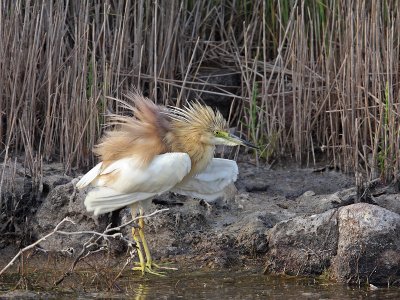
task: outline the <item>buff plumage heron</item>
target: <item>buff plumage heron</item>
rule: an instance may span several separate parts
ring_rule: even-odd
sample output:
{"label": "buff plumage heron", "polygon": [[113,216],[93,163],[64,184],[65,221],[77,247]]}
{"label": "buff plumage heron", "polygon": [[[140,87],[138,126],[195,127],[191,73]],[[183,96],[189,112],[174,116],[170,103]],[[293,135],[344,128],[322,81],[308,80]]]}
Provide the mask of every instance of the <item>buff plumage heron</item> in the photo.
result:
{"label": "buff plumage heron", "polygon": [[[88,193],[84,203],[87,209],[97,215],[110,212],[128,206],[134,218],[138,212],[142,217],[144,208],[150,203],[153,197],[169,191],[210,201],[215,200],[223,194],[223,189],[236,180],[238,172],[237,163],[232,160],[214,158],[215,145],[226,145],[230,146],[243,145],[255,148],[255,146],[229,133],[227,122],[219,112],[197,102],[192,103],[183,108],[168,108],[157,105],[137,92],[127,94],[130,103],[119,100],[125,108],[131,111],[132,116],[112,115],[110,123],[116,127],[106,133],[93,151],[100,157],[101,162],[83,176],[77,184],[78,189],[91,185],[96,187]],[[141,217],[137,228],[133,228],[132,233],[137,249],[139,260],[139,266],[133,268],[143,273],[160,274],[154,270],[157,266],[153,262],[143,230],[144,223]]]}

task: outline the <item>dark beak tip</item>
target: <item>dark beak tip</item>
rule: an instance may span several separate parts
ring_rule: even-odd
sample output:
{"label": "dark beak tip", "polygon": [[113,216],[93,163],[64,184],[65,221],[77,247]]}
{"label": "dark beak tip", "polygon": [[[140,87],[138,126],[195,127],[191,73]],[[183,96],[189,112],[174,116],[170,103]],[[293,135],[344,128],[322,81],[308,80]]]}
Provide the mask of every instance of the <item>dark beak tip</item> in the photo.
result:
{"label": "dark beak tip", "polygon": [[251,143],[247,142],[245,142],[244,145],[249,148],[257,150],[261,149],[259,147]]}
{"label": "dark beak tip", "polygon": [[247,141],[232,134],[231,133],[231,137],[232,137],[237,140],[239,140],[240,144],[247,147],[253,149],[257,150],[261,149],[257,146]]}

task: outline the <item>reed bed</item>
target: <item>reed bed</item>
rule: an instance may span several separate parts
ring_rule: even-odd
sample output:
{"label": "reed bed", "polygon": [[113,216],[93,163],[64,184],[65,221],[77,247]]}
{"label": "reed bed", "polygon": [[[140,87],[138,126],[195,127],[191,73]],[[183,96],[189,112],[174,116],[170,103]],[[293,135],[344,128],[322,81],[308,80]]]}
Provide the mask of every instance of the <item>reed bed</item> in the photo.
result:
{"label": "reed bed", "polygon": [[[134,86],[158,103],[182,106],[193,93],[223,95],[233,99],[230,121],[246,136],[262,148],[258,155],[263,162],[287,155],[293,156],[297,161],[311,165],[322,156],[331,164],[347,172],[359,172],[368,180],[379,177],[389,181],[397,178],[400,164],[399,149],[399,66],[400,6],[394,1],[322,1],[290,0],[268,1],[192,1],[188,0],[62,1],[0,1],[0,118],[1,149],[5,166],[15,155],[23,155],[26,171],[36,182],[40,182],[43,162],[63,161],[66,174],[74,169],[90,167],[95,161],[91,150],[102,132],[107,112],[121,110],[109,97],[123,98],[123,94]],[[224,70],[228,73],[241,75],[236,94],[226,86],[209,84],[202,75],[205,69]]]}

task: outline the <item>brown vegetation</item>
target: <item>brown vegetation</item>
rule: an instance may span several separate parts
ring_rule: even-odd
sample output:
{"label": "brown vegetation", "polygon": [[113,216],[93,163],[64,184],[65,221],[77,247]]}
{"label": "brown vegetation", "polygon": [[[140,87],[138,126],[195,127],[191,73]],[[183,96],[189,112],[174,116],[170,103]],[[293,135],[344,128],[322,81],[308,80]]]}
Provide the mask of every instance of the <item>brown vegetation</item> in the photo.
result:
{"label": "brown vegetation", "polygon": [[[400,8],[395,1],[341,1],[261,1],[155,1],[151,0],[125,1],[2,1],[0,9],[0,107],[1,117],[0,128],[1,146],[5,163],[10,163],[10,157],[17,153],[23,153],[28,174],[36,181],[40,181],[43,161],[63,161],[67,173],[73,168],[91,166],[94,160],[92,149],[102,132],[105,115],[108,111],[121,112],[121,106],[108,97],[123,98],[123,94],[135,86],[157,103],[182,106],[190,93],[201,96],[207,93],[227,95],[234,99],[231,119],[262,151],[259,155],[266,159],[284,154],[292,154],[298,161],[312,163],[322,151],[333,164],[346,171],[361,172],[366,180],[378,176],[391,180],[397,176],[400,164],[399,149],[399,65]],[[207,69],[225,69],[227,73],[240,74],[241,82],[238,94],[232,94],[226,86],[213,86],[213,90],[201,74]],[[2,175],[1,187],[6,180]]]}

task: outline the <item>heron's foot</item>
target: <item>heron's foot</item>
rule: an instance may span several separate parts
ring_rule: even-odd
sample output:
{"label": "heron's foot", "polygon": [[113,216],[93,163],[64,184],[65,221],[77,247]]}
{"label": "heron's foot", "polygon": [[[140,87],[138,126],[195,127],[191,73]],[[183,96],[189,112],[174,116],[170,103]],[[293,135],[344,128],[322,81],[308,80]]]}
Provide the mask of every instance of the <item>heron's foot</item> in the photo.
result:
{"label": "heron's foot", "polygon": [[136,263],[138,266],[133,267],[132,270],[137,271],[141,271],[144,276],[146,273],[154,275],[163,277],[166,276],[165,272],[161,272],[154,270],[157,269],[162,269],[162,267],[158,266],[158,265],[151,262],[149,262],[143,265],[139,262]]}
{"label": "heron's foot", "polygon": [[159,264],[152,263],[152,266],[158,269],[167,270],[171,270],[176,271],[179,269],[171,266],[172,264],[168,262],[163,262],[165,263]]}
{"label": "heron's foot", "polygon": [[213,210],[213,206],[209,203],[206,201],[202,199],[203,200],[200,200],[199,204],[202,206],[206,207],[208,213],[212,211]]}

